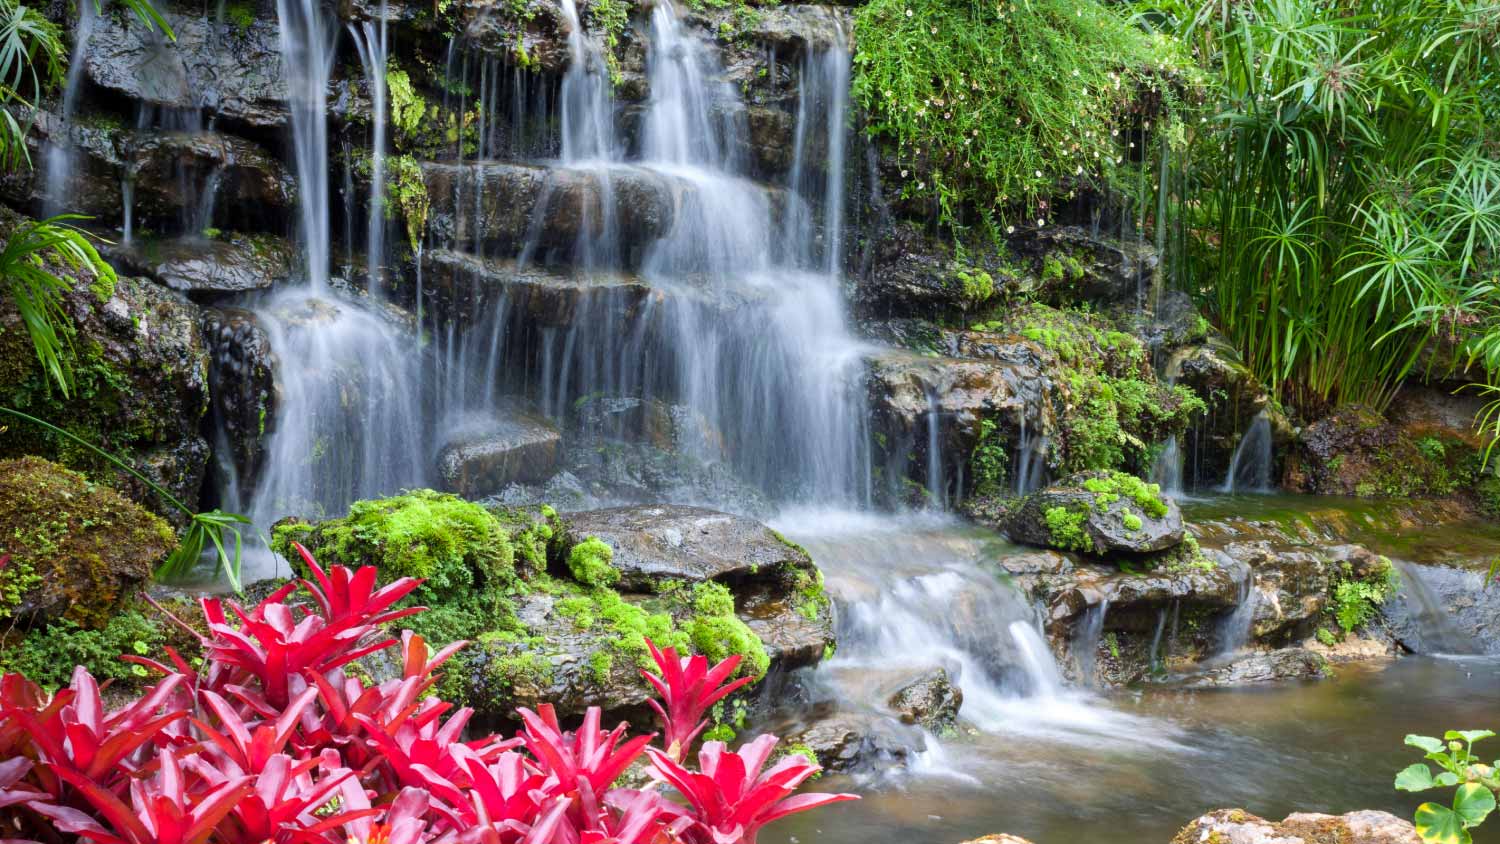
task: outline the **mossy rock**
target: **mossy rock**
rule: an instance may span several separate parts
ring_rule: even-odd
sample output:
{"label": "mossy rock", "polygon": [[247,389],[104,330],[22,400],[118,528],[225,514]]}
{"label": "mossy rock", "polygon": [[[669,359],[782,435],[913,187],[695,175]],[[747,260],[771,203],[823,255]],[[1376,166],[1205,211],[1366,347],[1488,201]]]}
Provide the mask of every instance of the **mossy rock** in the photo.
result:
{"label": "mossy rock", "polygon": [[[57,425],[84,440],[127,458],[137,469],[184,502],[197,501],[208,465],[209,446],[199,430],[208,406],[208,357],[199,324],[199,308],[185,298],[145,279],[120,278],[112,290],[102,290],[83,280],[63,299],[64,331],[71,335],[74,387],[66,398],[39,365],[30,337],[11,299],[0,295],[0,403]],[[10,428],[0,440],[0,458],[38,455],[78,470],[181,526],[186,518],[143,484],[77,443],[20,420],[6,417],[0,423]],[[8,222],[0,219],[0,232]]]}
{"label": "mossy rock", "polygon": [[1100,556],[1116,554],[1136,555],[1158,553],[1179,545],[1184,539],[1184,525],[1176,502],[1161,495],[1157,486],[1120,472],[1080,472],[1027,497],[1010,516],[1004,528],[1012,540],[1026,544]]}
{"label": "mossy rock", "polygon": [[168,523],[108,487],[92,482],[80,474],[37,456],[0,461],[0,556],[10,554],[11,562],[0,574],[0,618],[9,615],[27,626],[65,618],[85,627],[101,627],[150,577],[152,571],[178,544]]}

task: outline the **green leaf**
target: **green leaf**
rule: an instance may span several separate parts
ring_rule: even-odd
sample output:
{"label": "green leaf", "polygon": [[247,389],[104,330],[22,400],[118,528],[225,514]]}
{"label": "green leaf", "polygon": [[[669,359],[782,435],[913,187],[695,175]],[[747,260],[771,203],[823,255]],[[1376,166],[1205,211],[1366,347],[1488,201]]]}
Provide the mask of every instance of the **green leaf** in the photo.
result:
{"label": "green leaf", "polygon": [[1469,730],[1463,731],[1455,730],[1451,730],[1445,733],[1445,739],[1450,740],[1459,739],[1471,744],[1483,739],[1495,736],[1495,732],[1488,730]]}
{"label": "green leaf", "polygon": [[1465,827],[1478,826],[1496,807],[1496,799],[1494,793],[1484,786],[1476,783],[1465,783],[1458,788],[1454,798],[1454,811],[1462,820]]}
{"label": "green leaf", "polygon": [[1417,792],[1437,787],[1430,768],[1426,765],[1421,763],[1415,763],[1400,771],[1395,779],[1394,784],[1395,789],[1411,792]]}
{"label": "green leaf", "polygon": [[1428,802],[1418,807],[1413,822],[1419,836],[1428,844],[1471,844],[1471,837],[1464,827],[1461,817],[1449,808],[1438,804]]}
{"label": "green leaf", "polygon": [[1439,787],[1446,787],[1458,784],[1461,780],[1458,774],[1451,771],[1443,771],[1434,778],[1435,785]]}
{"label": "green leaf", "polygon": [[1416,747],[1430,753],[1440,753],[1444,751],[1446,747],[1445,743],[1437,738],[1412,734],[1408,734],[1405,738],[1404,742],[1406,745]]}

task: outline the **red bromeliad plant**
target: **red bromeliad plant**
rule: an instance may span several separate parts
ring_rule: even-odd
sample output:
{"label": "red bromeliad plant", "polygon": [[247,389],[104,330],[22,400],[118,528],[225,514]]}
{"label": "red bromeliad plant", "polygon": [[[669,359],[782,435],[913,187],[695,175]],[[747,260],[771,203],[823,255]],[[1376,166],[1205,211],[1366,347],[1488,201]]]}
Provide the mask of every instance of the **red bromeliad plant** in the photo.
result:
{"label": "red bromeliad plant", "polygon": [[[660,675],[645,674],[663,702],[651,702],[663,722],[663,748],[650,747],[655,735],[627,737],[625,723],[605,730],[599,708],[590,708],[576,730],[565,730],[551,705],[517,712],[523,728],[514,738],[492,735],[464,740],[471,712],[430,696],[439,668],[463,643],[432,653],[421,638],[406,632],[400,640],[401,675],[372,686],[343,672],[348,663],[398,643],[382,627],[422,609],[396,607],[420,582],[406,577],[380,588],[374,568],[322,570],[299,545],[314,581],[300,581],[312,604],[290,602],[298,584],[289,584],[249,609],[208,597],[201,602],[210,632],[198,670],[169,648],[166,662],[133,658],[164,676],[137,700],[107,712],[95,679],[80,666],[68,687],[49,695],[18,674],[0,677],[0,828],[15,841],[187,844],[753,844],[759,827],[781,816],[853,796],[791,794],[817,767],[796,754],[761,772],[777,739],[766,735],[734,754],[717,741],[704,745],[699,772],[682,764],[713,705],[751,680],[730,681],[739,657],[711,666],[706,658],[649,648]],[[658,779],[646,790],[615,789],[614,784],[646,752]],[[657,793],[665,782],[683,793],[686,807]]]}

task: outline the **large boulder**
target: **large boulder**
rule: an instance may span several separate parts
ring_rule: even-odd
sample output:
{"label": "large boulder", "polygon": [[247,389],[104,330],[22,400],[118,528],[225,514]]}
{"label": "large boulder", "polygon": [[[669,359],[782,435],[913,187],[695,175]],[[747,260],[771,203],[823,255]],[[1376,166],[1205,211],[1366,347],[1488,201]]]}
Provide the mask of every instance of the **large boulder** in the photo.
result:
{"label": "large boulder", "polygon": [[1446,497],[1460,492],[1472,476],[1471,462],[1478,447],[1469,431],[1456,431],[1432,424],[1397,425],[1369,408],[1349,405],[1302,429],[1285,461],[1282,485],[1290,491],[1369,498],[1405,498]]}
{"label": "large boulder", "polygon": [[1251,652],[1237,655],[1226,661],[1213,662],[1182,676],[1173,678],[1174,684],[1189,688],[1212,688],[1245,686],[1296,679],[1313,679],[1328,676],[1328,661],[1323,655],[1311,649],[1295,648],[1285,648],[1264,652]]}
{"label": "large boulder", "polygon": [[0,461],[0,559],[10,556],[9,564],[0,568],[0,619],[12,619],[28,626],[66,618],[86,626],[103,626],[113,611],[125,605],[149,579],[152,571],[176,546],[176,538],[167,523],[109,488],[38,456]]}
{"label": "large boulder", "polygon": [[1113,554],[1138,555],[1164,551],[1181,543],[1185,534],[1181,514],[1175,501],[1162,496],[1156,487],[1122,473],[1085,472],[1077,474],[1028,496],[1010,517],[1004,529],[1014,541],[1031,545],[1105,556]]}
{"label": "large boulder", "polygon": [[[0,403],[46,420],[125,459],[182,502],[196,503],[210,452],[199,429],[208,405],[207,357],[199,325],[198,308],[178,294],[143,279],[122,278],[108,291],[81,281],[62,303],[72,332],[74,390],[65,398],[39,365],[32,342],[12,301],[0,296]],[[54,459],[116,489],[171,520],[185,518],[142,483],[76,443],[26,423],[11,420],[9,433],[0,440],[0,457],[34,454]]]}
{"label": "large boulder", "polygon": [[1239,809],[1210,811],[1181,830],[1173,839],[1172,844],[1202,844],[1207,841],[1216,844],[1331,844],[1335,842],[1348,842],[1352,844],[1423,844],[1410,822],[1381,811],[1357,811],[1338,816],[1310,813],[1295,813],[1280,822],[1269,821]]}

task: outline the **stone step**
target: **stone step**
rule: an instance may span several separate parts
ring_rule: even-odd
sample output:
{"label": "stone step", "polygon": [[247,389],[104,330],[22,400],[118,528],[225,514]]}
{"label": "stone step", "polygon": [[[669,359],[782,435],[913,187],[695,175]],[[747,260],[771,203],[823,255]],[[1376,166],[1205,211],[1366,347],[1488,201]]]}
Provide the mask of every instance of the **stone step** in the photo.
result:
{"label": "stone step", "polygon": [[502,162],[458,163],[430,162],[421,165],[431,204],[428,227],[438,243],[500,257],[525,257],[534,262],[613,268],[638,268],[651,245],[672,233],[679,220],[706,207],[706,193],[719,190],[734,191],[747,202],[764,201],[771,227],[782,218],[788,198],[784,190],[741,179],[728,178],[685,168],[677,170],[622,163],[564,166]]}
{"label": "stone step", "polygon": [[561,448],[561,434],[550,421],[524,408],[518,403],[505,403],[492,414],[473,415],[453,423],[447,435],[447,441],[438,454],[437,469],[445,489],[470,499],[498,493],[512,483],[538,483],[555,473]]}

